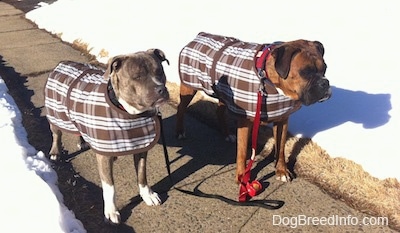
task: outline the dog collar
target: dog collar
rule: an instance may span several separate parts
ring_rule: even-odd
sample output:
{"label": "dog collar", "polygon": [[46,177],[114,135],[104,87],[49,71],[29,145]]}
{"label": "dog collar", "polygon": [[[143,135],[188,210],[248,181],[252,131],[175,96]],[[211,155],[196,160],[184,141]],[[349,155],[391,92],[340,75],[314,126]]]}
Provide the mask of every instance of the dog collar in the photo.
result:
{"label": "dog collar", "polygon": [[[107,85],[107,87],[108,97],[112,104],[124,111],[127,112],[126,110],[123,106],[118,100],[115,94],[115,92],[111,83],[111,81],[109,81]],[[140,113],[135,116],[139,117],[152,117],[158,114],[159,111],[158,108],[156,108],[151,110],[150,110]]]}
{"label": "dog collar", "polygon": [[262,50],[260,50],[256,56],[257,57],[256,61],[256,65],[257,73],[261,80],[260,85],[260,90],[265,96],[269,92],[265,90],[265,84],[270,84],[270,81],[268,75],[266,71],[266,62],[272,54],[270,53],[276,46],[284,42],[280,42],[275,42],[271,44],[266,44]]}
{"label": "dog collar", "polygon": [[264,77],[267,75],[265,74],[261,75],[260,72],[264,71],[265,69],[265,63],[267,59],[267,58],[270,53],[272,47],[272,43],[271,45],[265,45],[263,49],[262,50],[258,52],[257,57],[256,63],[256,67],[258,71],[260,75],[260,76]]}
{"label": "dog collar", "polygon": [[114,90],[112,86],[111,81],[109,81],[107,85],[107,89],[109,98],[112,103],[116,106],[122,110],[126,111],[122,104],[119,102],[115,94]]}
{"label": "dog collar", "polygon": [[279,41],[271,44],[266,44],[263,49],[259,51],[256,57],[257,57],[256,64],[256,68],[258,72],[258,75],[262,78],[268,78],[268,76],[265,70],[265,68],[266,62],[271,54],[270,52],[274,49],[275,46],[284,43]]}

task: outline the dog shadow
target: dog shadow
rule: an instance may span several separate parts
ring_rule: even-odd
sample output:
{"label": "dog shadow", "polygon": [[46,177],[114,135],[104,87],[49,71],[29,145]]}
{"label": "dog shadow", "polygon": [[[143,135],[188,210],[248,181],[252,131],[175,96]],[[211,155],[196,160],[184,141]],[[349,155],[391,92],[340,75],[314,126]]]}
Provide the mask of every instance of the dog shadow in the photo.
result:
{"label": "dog shadow", "polygon": [[293,114],[290,119],[289,129],[291,133],[295,135],[299,134],[311,138],[318,133],[335,127],[348,122],[352,122],[357,124],[361,124],[363,128],[368,129],[376,128],[389,122],[390,118],[389,112],[392,108],[390,94],[373,94],[362,91],[354,91],[332,86],[332,97],[325,102],[312,105],[306,107],[304,106],[298,111]]}
{"label": "dog shadow", "polygon": [[[207,180],[216,179],[224,179],[227,177],[217,177],[224,173],[229,174],[229,181],[223,180],[219,182],[234,185],[235,167],[229,165],[236,165],[236,147],[235,143],[225,141],[219,130],[215,128],[216,124],[215,112],[211,116],[197,113],[203,109],[216,109],[216,104],[209,101],[198,101],[189,108],[185,119],[186,139],[180,140],[176,138],[175,128],[176,122],[176,115],[172,115],[163,119],[162,124],[167,148],[178,148],[175,153],[169,155],[171,167],[178,167],[171,172],[171,177],[166,176],[156,183],[152,185],[152,189],[160,194],[163,202],[169,198],[168,193],[171,189],[182,190],[181,188],[185,189],[185,193],[197,196],[203,196],[212,197],[233,205],[238,205],[237,200],[232,200],[226,197],[227,193],[223,193],[219,190],[215,190],[205,194],[198,190],[201,185],[207,185]],[[141,200],[139,196],[132,198],[129,204],[123,207],[120,214],[126,217]],[[221,167],[216,171],[209,171],[205,175],[201,175],[199,179],[187,181],[187,178],[200,171],[202,174],[208,165],[216,165]],[[257,163],[256,167],[252,172],[252,179],[255,179],[261,170],[274,160],[270,158],[261,161]],[[284,205],[284,201],[278,200],[262,200],[264,206],[269,209],[279,209]],[[271,184],[267,181],[275,174],[273,172],[262,177],[260,181],[265,189]],[[162,144],[161,138],[158,144]],[[193,192],[191,187],[194,186]],[[250,147],[248,153],[250,155]]]}

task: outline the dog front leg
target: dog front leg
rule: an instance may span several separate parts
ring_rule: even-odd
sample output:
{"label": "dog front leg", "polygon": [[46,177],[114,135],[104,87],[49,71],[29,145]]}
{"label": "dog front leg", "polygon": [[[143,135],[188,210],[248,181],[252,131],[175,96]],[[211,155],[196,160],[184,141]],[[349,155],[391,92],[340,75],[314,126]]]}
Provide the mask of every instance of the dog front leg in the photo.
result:
{"label": "dog front leg", "polygon": [[289,173],[285,159],[285,152],[284,154],[287,135],[288,125],[288,118],[285,119],[279,122],[274,123],[273,130],[275,141],[276,164],[276,179],[285,182],[290,181],[291,179],[290,173]]}
{"label": "dog front leg", "polygon": [[147,152],[143,152],[145,153],[135,154],[134,157],[134,162],[136,170],[140,195],[145,203],[150,206],[159,205],[161,204],[161,200],[159,196],[156,192],[153,192],[151,188],[148,185],[147,179],[146,168]]}
{"label": "dog front leg", "polygon": [[96,154],[97,161],[100,178],[103,191],[104,210],[104,214],[106,221],[110,221],[115,224],[120,224],[120,214],[116,208],[115,199],[115,191],[113,177],[113,167],[114,157],[101,155],[100,154]]}
{"label": "dog front leg", "polygon": [[250,120],[244,118],[240,118],[238,119],[237,138],[237,152],[236,167],[237,165],[236,174],[236,182],[239,183],[241,182],[241,179],[245,172],[247,156],[248,143],[250,128],[252,124]]}

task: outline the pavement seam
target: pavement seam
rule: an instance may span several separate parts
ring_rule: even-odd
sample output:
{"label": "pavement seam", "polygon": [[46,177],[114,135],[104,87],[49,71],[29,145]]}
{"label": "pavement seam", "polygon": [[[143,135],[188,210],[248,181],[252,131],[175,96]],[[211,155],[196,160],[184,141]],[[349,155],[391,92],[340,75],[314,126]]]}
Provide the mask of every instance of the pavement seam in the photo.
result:
{"label": "pavement seam", "polygon": [[43,74],[49,73],[53,71],[53,69],[49,69],[51,70],[47,70],[41,71],[33,72],[25,74],[22,75],[24,76],[35,77],[39,76]]}
{"label": "pavement seam", "polygon": [[242,232],[243,228],[249,223],[254,216],[261,208],[260,207],[258,208],[250,214],[250,215],[247,219],[239,228],[238,232]]}
{"label": "pavement seam", "polygon": [[25,31],[30,30],[36,30],[33,28],[29,29],[22,29],[14,30],[4,31],[0,31],[0,34],[10,33],[15,32]]}
{"label": "pavement seam", "polygon": [[23,13],[18,13],[14,14],[8,14],[0,15],[0,18],[6,17],[17,16],[21,16],[25,17],[25,14]]}

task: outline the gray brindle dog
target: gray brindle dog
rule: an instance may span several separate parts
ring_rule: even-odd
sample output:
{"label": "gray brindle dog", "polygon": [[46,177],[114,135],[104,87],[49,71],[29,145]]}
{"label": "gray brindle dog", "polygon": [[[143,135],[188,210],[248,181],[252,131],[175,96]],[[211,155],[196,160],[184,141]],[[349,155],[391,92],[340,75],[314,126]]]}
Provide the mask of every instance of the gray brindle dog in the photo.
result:
{"label": "gray brindle dog", "polygon": [[148,185],[146,175],[146,159],[147,153],[157,142],[159,138],[160,126],[158,115],[158,107],[169,99],[169,93],[166,87],[166,77],[163,69],[162,62],[167,60],[163,52],[158,49],[152,49],[132,54],[116,56],[110,60],[106,70],[89,65],[69,61],[61,62],[48,77],[45,89],[45,101],[46,113],[53,136],[53,143],[49,154],[51,159],[56,160],[62,154],[61,131],[80,134],[83,147],[86,142],[96,154],[103,192],[105,219],[115,224],[120,223],[121,218],[115,203],[115,192],[113,178],[113,163],[116,156],[127,155],[134,155],[134,163],[138,177],[139,193],[147,205],[160,205],[162,201],[158,195]]}

